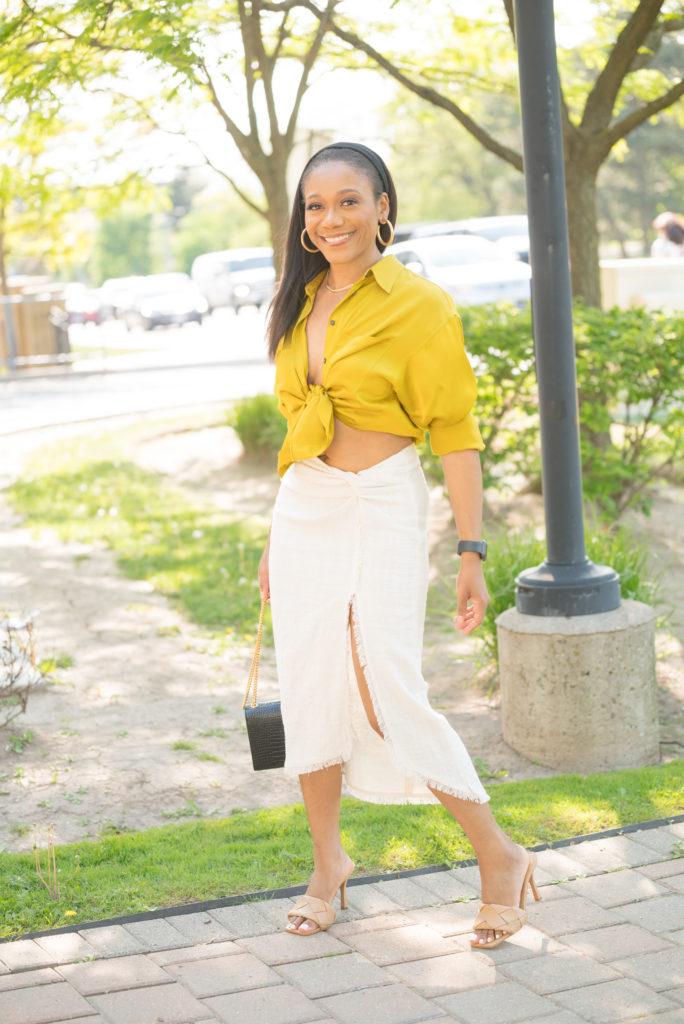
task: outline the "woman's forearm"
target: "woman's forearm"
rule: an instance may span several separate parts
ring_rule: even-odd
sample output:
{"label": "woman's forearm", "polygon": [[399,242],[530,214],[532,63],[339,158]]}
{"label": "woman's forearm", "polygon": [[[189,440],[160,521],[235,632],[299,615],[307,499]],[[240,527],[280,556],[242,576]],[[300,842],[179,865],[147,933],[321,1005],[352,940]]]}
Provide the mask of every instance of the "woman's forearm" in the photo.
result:
{"label": "woman's forearm", "polygon": [[[449,494],[454,517],[461,540],[476,541],[481,540],[483,491],[479,453],[476,449],[452,452],[442,457],[442,461],[447,489]],[[467,551],[462,553],[456,586],[458,602],[454,627],[464,635],[469,634],[480,625],[483,620],[489,600],[480,556],[477,552]]]}
{"label": "woman's forearm", "polygon": [[455,451],[444,455],[441,459],[447,488],[454,517],[460,538],[464,540],[480,540],[482,531],[482,506],[483,498],[482,475],[478,450],[469,449],[462,451]]}

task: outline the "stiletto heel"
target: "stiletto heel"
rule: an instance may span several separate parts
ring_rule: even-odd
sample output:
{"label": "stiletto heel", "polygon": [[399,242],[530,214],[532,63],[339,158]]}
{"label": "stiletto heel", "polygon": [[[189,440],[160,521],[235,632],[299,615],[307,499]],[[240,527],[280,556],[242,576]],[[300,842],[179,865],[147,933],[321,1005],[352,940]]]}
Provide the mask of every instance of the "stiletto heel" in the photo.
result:
{"label": "stiletto heel", "polygon": [[541,901],[541,896],[538,891],[534,880],[534,876],[532,872],[529,879],[529,883],[532,890],[535,901]]}
{"label": "stiletto heel", "polygon": [[[296,928],[288,925],[287,929],[290,933],[305,936],[313,935],[326,930],[332,925],[335,919],[336,912],[332,904],[320,898],[305,894],[299,898],[286,917],[294,922],[297,918],[312,921],[317,927],[301,930],[301,924]],[[347,909],[347,900],[346,889],[347,881],[354,869],[353,863],[351,870],[339,887],[341,909]]]}
{"label": "stiletto heel", "polygon": [[499,937],[487,942],[471,941],[471,947],[479,949],[493,948],[505,941],[522,928],[527,921],[526,903],[528,883],[531,888],[536,902],[541,899],[533,877],[537,862],[535,853],[530,853],[526,872],[523,881],[518,908],[495,904],[482,904],[473,926],[474,930],[487,930],[504,933]]}

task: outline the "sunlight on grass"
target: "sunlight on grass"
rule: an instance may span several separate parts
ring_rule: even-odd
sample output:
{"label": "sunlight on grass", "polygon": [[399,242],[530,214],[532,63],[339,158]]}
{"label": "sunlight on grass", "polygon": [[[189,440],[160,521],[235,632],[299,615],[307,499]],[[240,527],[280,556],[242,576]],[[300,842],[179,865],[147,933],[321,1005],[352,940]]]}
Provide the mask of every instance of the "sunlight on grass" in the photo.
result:
{"label": "sunlight on grass", "polygon": [[254,629],[259,615],[260,602],[256,574],[266,537],[266,525],[245,516],[238,519],[209,505],[192,504],[183,492],[129,461],[112,458],[89,461],[94,450],[112,455],[117,451],[112,437],[104,437],[102,443],[76,444],[71,451],[52,445],[50,452],[42,452],[31,466],[31,475],[18,480],[7,491],[14,509],[35,529],[52,528],[62,540],[106,544],[117,556],[119,566],[128,577],[149,581],[156,589],[176,601],[190,618],[206,628],[244,634]]}
{"label": "sunlight on grass", "polygon": [[[104,836],[95,842],[82,842],[55,849],[62,900],[51,899],[38,878],[30,855],[0,853],[0,902],[3,912],[0,935],[7,936],[175,905],[305,883],[311,868],[311,846],[304,808],[299,804],[235,813],[227,819],[201,820],[200,809],[191,800],[168,817],[195,819],[140,832]],[[565,776],[493,785],[490,790],[494,815],[515,840],[529,847],[578,835],[679,814],[684,806],[684,760],[659,766],[588,776]],[[343,842],[356,863],[356,876],[456,863],[474,855],[463,833],[439,806],[378,806],[346,798],[342,806]]]}

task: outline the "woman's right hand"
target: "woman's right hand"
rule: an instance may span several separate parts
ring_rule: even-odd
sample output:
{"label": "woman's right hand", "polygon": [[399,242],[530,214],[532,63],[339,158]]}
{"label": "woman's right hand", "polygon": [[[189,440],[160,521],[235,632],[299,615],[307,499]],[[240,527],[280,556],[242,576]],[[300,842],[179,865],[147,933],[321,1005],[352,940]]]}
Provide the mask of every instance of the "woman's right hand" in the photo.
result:
{"label": "woman's right hand", "polygon": [[262,601],[270,602],[269,569],[269,559],[270,537],[267,543],[259,563],[258,572],[258,582]]}

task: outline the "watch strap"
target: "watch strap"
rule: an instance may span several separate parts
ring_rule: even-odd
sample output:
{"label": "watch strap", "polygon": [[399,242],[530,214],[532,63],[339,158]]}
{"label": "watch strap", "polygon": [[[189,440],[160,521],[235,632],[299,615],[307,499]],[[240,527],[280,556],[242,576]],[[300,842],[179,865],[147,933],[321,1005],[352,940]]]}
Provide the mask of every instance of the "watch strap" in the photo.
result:
{"label": "watch strap", "polygon": [[459,556],[464,552],[474,552],[480,555],[481,560],[485,562],[487,555],[487,545],[485,541],[471,541],[463,540],[458,542],[457,552]]}

